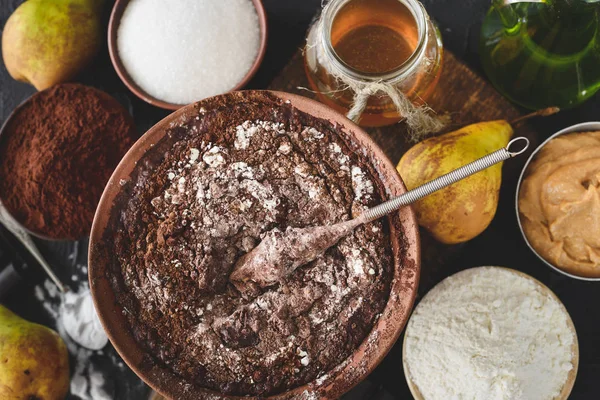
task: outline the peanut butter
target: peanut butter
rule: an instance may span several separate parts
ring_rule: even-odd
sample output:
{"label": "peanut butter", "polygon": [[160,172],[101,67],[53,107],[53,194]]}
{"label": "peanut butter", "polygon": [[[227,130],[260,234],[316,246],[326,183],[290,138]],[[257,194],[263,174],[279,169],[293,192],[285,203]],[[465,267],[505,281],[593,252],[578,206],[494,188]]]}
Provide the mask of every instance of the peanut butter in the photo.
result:
{"label": "peanut butter", "polygon": [[587,132],[562,135],[548,142],[540,151],[528,168],[520,190],[518,205],[524,232],[531,245],[539,255],[555,266],[575,275],[587,277],[600,277],[600,132]]}

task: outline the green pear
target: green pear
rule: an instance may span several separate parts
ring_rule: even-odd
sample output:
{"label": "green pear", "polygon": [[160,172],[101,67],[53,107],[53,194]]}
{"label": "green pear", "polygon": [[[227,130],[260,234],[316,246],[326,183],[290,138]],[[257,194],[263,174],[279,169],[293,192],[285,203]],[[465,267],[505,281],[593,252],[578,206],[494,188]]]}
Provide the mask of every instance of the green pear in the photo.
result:
{"label": "green pear", "polygon": [[[496,214],[502,177],[502,165],[498,164],[436,192],[417,202],[413,205],[420,225],[426,229],[439,241],[446,244],[457,244],[473,239],[487,228]],[[507,145],[513,134],[513,129],[507,121],[499,120],[477,123],[443,135],[427,139],[417,144],[406,152],[399,162],[397,169],[409,190],[428,182]]]}
{"label": "green pear", "polygon": [[44,326],[29,322],[21,318],[0,304],[0,399],[7,400],[61,400],[65,398],[69,387],[69,367],[68,352],[65,344],[56,332]]}
{"label": "green pear", "polygon": [[36,89],[41,90],[72,79],[91,61],[98,51],[102,42],[101,9],[104,0],[26,0],[9,18],[5,26],[2,38],[2,48],[3,58],[8,71],[14,79],[32,84]]}

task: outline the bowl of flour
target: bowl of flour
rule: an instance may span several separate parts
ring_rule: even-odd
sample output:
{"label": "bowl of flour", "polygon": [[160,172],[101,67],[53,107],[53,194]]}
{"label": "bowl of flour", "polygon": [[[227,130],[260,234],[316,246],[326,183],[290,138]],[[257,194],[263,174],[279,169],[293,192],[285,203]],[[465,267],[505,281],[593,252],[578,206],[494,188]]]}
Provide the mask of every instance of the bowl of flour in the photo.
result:
{"label": "bowl of flour", "polygon": [[414,398],[418,400],[457,399],[516,400],[560,400],[567,399],[574,384],[578,366],[579,352],[576,332],[572,321],[564,306],[552,291],[535,279],[515,270],[499,267],[477,267],[460,272],[447,278],[434,287],[422,300],[416,308],[407,326],[403,346],[403,363],[405,376]]}

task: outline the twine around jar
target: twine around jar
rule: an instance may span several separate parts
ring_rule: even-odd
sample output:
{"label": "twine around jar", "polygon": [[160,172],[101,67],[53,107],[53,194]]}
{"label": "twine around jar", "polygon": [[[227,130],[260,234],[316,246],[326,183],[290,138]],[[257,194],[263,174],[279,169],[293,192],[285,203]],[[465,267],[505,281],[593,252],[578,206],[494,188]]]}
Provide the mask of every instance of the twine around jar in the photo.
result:
{"label": "twine around jar", "polygon": [[[340,85],[340,91],[349,90],[353,91],[353,102],[346,116],[357,124],[361,116],[367,107],[368,100],[372,96],[379,94],[387,95],[391,100],[396,110],[406,123],[412,140],[419,140],[429,134],[438,132],[446,126],[446,118],[430,114],[434,111],[426,105],[416,106],[399,87],[402,81],[390,81],[383,79],[369,81],[355,78],[344,72],[336,62],[332,62],[325,52],[325,44],[319,39],[323,38],[324,20],[323,16],[328,14],[327,9],[333,3],[327,2],[323,7],[321,17],[315,22],[316,36],[315,53],[320,62],[328,72]],[[409,79],[414,72],[405,76],[403,80]]]}
{"label": "twine around jar", "polygon": [[409,129],[412,139],[418,140],[429,134],[438,132],[444,128],[446,123],[443,119],[429,113],[432,109],[427,106],[415,106],[402,91],[390,84],[382,81],[372,82],[367,83],[346,81],[346,77],[341,78],[335,77],[345,83],[354,93],[353,104],[346,116],[357,124],[366,107],[369,97],[378,93],[382,92],[389,96],[398,112],[404,119]]}

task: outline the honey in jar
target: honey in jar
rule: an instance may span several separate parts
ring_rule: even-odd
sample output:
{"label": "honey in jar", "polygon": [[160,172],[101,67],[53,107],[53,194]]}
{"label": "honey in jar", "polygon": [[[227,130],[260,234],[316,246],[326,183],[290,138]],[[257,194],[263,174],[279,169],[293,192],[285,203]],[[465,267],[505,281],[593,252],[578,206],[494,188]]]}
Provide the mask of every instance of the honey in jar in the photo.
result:
{"label": "honey in jar", "polygon": [[[347,113],[353,106],[357,98],[357,88],[370,83],[384,83],[402,93],[412,102],[418,105],[426,101],[433,91],[441,72],[442,50],[441,35],[419,2],[415,0],[332,0],[325,8],[320,18],[309,31],[305,53],[305,67],[311,87],[317,92],[320,100],[342,113]],[[402,119],[397,107],[386,92],[378,91],[369,94],[358,120],[361,126],[380,126],[392,124]],[[355,87],[349,87],[348,82],[361,83]]]}

